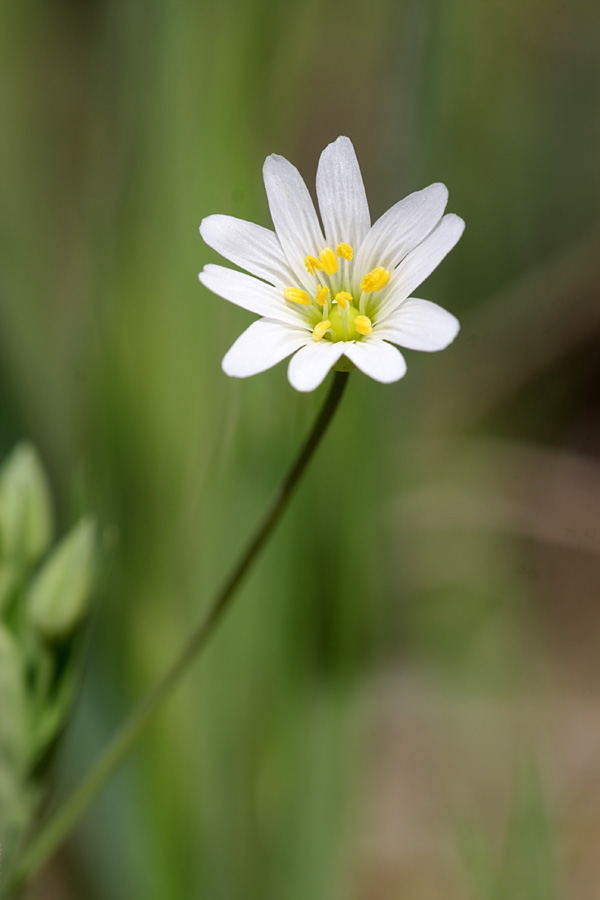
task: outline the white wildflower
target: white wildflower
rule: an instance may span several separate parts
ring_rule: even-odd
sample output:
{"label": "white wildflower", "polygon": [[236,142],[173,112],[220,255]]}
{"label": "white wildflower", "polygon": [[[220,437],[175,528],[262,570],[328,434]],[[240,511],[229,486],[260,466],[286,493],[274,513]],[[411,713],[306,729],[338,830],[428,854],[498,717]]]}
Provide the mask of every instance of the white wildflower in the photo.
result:
{"label": "white wildflower", "polygon": [[206,243],[250,275],[217,265],[207,265],[198,277],[205,286],[219,296],[260,316],[235,342],[221,363],[226,374],[243,378],[268,369],[292,354],[287,375],[292,386],[301,392],[315,390],[332,368],[357,368],[379,382],[390,383],[406,374],[405,359],[393,343],[412,350],[433,351],[445,349],[459,331],[458,319],[434,303],[411,296],[459,240],[465,222],[454,214],[443,215],[449,194],[444,184],[436,183],[399,201],[372,225],[364,185],[352,143],[347,137],[340,137],[322,152],[317,172],[316,187],[322,226],[307,188],[297,169],[280,155],[269,155],[264,164],[264,180],[275,231],[224,214],[205,217],[199,230]]}

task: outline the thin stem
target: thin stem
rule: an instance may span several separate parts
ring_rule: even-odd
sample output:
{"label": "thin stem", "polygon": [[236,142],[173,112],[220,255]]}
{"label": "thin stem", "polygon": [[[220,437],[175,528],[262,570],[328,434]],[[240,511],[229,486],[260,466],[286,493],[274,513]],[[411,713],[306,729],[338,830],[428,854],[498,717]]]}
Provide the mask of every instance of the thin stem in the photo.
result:
{"label": "thin stem", "polygon": [[229,576],[163,676],[149,692],[108,745],[89,773],[42,829],[24,853],[11,885],[13,891],[22,888],[59,847],[126,757],[154,714],[169,695],[212,636],[244,578],[259,555],[282,516],[298,483],[319,445],[336,411],[348,381],[347,373],[336,372],[327,397],[311,432],[254,535]]}

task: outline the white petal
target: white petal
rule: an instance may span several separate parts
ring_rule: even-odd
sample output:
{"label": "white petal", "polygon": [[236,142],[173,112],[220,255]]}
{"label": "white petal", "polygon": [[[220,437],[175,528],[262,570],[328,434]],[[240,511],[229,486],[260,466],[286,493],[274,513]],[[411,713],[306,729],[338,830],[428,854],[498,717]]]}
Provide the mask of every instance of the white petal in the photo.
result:
{"label": "white petal", "polygon": [[357,252],[371,225],[368,204],[362,177],[352,142],[346,137],[342,136],[326,147],[320,157],[316,179],[316,187],[320,212],[329,246],[334,249],[341,242],[346,242]]}
{"label": "white petal", "polygon": [[460,324],[456,317],[438,305],[426,300],[409,297],[380,327],[374,326],[377,338],[387,340],[406,348],[423,351],[438,351],[444,349],[454,340],[460,328]]}
{"label": "white petal", "polygon": [[294,282],[285,256],[275,233],[259,225],[226,215],[212,215],[202,220],[200,233],[205,242],[225,258],[256,276],[273,284],[286,287]]}
{"label": "white petal", "polygon": [[211,291],[232,303],[258,315],[268,317],[298,327],[309,329],[301,314],[288,306],[281,290],[243,273],[217,265],[209,264],[204,269],[199,276],[200,281]]}
{"label": "white petal", "polygon": [[282,248],[298,280],[304,285],[314,283],[307,274],[304,260],[307,255],[318,256],[325,245],[324,239],[311,196],[298,170],[284,158],[274,154],[266,158],[263,170],[264,180],[273,223]]}
{"label": "white petal", "polygon": [[395,270],[389,292],[380,308],[380,315],[386,316],[400,305],[437,267],[459,240],[465,228],[465,223],[461,218],[453,214],[445,215],[439,224],[429,236],[405,258]]}
{"label": "white petal", "polygon": [[356,343],[344,343],[344,354],[365,374],[382,383],[390,383],[398,380],[403,377],[406,372],[406,363],[401,353],[390,344],[378,339],[374,336]]}
{"label": "white petal", "polygon": [[366,237],[357,257],[355,271],[357,280],[380,264],[389,269],[394,267],[432,231],[440,221],[447,203],[448,193],[446,186],[440,183],[435,183],[422,190],[411,194],[394,205],[375,222]]}
{"label": "white petal", "polygon": [[318,342],[311,341],[292,357],[288,369],[288,378],[291,385],[297,390],[303,392],[312,391],[321,384],[330,370],[343,354],[345,343],[341,342],[334,343],[323,340]]}
{"label": "white petal", "polygon": [[265,319],[261,319],[248,327],[234,343],[223,359],[222,368],[227,375],[240,378],[248,377],[266,370],[277,364],[304,345],[311,337],[298,330],[284,326],[280,323]]}

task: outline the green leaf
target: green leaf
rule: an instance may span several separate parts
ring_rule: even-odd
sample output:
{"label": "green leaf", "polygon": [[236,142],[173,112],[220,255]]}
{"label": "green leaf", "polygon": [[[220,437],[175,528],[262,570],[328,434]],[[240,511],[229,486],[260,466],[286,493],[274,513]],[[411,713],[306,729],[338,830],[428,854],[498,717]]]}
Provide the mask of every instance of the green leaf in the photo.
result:
{"label": "green leaf", "polygon": [[94,577],[95,561],[95,523],[85,517],[56,547],[35,578],[26,596],[26,606],[30,622],[44,638],[51,641],[64,639],[71,633],[86,612]]}
{"label": "green leaf", "polygon": [[51,544],[53,533],[53,519],[51,499],[47,479],[37,452],[30,444],[20,444],[13,451],[0,469],[0,558],[24,566],[33,565]]}

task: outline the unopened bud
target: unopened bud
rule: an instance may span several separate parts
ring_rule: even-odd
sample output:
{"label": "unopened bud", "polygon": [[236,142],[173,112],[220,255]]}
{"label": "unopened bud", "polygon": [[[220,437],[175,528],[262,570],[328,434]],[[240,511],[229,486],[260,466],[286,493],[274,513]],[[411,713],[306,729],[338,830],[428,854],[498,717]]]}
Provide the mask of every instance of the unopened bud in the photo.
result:
{"label": "unopened bud", "polygon": [[85,517],[59,544],[42,567],[31,586],[26,600],[29,617],[32,624],[47,640],[60,640],[71,632],[86,612],[95,572],[95,524]]}
{"label": "unopened bud", "polygon": [[38,560],[51,543],[53,530],[52,508],[48,483],[36,450],[29,444],[19,444],[0,468],[0,558],[20,566],[33,564]]}

